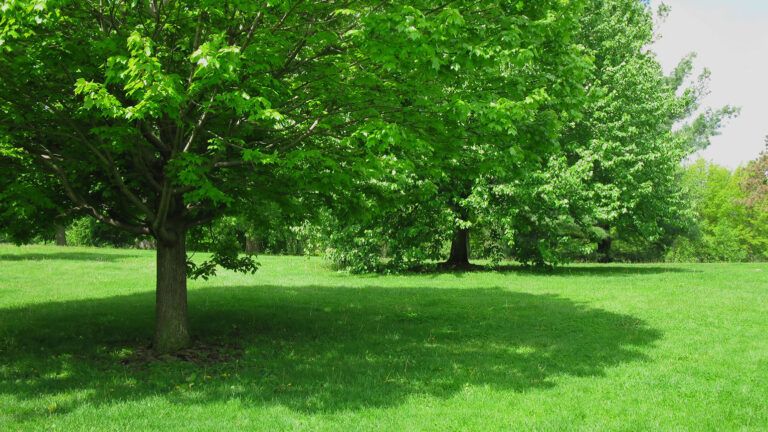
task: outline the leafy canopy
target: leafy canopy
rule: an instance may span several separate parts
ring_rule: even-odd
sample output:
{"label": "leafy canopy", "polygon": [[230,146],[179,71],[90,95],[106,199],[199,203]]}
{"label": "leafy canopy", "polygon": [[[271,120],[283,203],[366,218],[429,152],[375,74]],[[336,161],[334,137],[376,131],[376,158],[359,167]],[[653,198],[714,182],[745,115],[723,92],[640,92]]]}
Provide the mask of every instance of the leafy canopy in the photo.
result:
{"label": "leafy canopy", "polygon": [[[6,146],[23,155],[35,170],[56,179],[57,205],[139,235],[150,235],[165,243],[176,243],[189,229],[225,215],[265,207],[308,213],[321,206],[355,213],[371,204],[358,196],[357,190],[386,184],[401,191],[413,181],[415,172],[427,171],[427,182],[445,184],[439,173],[433,179],[430,169],[461,163],[455,156],[486,151],[524,159],[551,145],[552,137],[580,94],[575,85],[585,62],[570,40],[570,28],[580,3],[575,1],[387,1],[145,1],[3,0],[0,6],[0,133]],[[210,274],[215,264],[252,271],[251,261],[237,259],[232,248],[224,248],[193,274]],[[470,160],[469,178],[484,170],[488,159]],[[31,189],[27,194],[39,202],[43,196]]]}

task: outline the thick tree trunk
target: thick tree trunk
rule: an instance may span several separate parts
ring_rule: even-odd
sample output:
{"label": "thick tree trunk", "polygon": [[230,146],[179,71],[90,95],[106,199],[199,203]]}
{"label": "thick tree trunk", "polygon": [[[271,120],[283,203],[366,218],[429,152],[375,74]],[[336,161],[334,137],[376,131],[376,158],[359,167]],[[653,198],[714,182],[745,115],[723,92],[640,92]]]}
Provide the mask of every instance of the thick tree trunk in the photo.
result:
{"label": "thick tree trunk", "polygon": [[612,239],[609,235],[602,240],[598,243],[597,254],[599,263],[609,263],[613,261],[613,259],[611,255]]}
{"label": "thick tree trunk", "polygon": [[156,297],[156,314],[155,331],[153,349],[159,353],[170,353],[188,346],[190,341],[187,313],[186,257],[185,234],[184,230],[177,230],[177,241],[173,242],[157,241],[157,274]]}
{"label": "thick tree trunk", "polygon": [[66,228],[65,226],[60,224],[56,224],[55,227],[55,242],[56,246],[67,246],[66,233]]}
{"label": "thick tree trunk", "polygon": [[445,264],[450,267],[461,268],[466,268],[470,266],[469,259],[469,229],[456,229],[452,241],[450,255]]}

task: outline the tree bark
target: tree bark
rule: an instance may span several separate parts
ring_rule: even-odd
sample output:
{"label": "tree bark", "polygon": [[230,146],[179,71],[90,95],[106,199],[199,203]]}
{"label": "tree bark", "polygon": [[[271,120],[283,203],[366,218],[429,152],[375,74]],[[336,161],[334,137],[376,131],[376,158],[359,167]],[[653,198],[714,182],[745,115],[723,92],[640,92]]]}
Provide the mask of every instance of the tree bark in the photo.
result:
{"label": "tree bark", "polygon": [[174,242],[163,241],[158,239],[157,246],[156,322],[153,349],[159,353],[171,353],[188,346],[190,342],[188,322],[185,229],[174,230],[177,238]]}
{"label": "tree bark", "polygon": [[245,250],[246,254],[253,255],[260,253],[260,246],[259,248],[260,243],[259,239],[248,234],[246,234],[245,241]]}
{"label": "tree bark", "polygon": [[65,226],[60,224],[56,224],[55,227],[55,242],[56,246],[67,246],[66,233],[66,228]]}
{"label": "tree bark", "polygon": [[461,268],[466,268],[470,266],[469,259],[469,229],[456,229],[452,241],[450,255],[445,264],[450,267]]}
{"label": "tree bark", "polygon": [[611,255],[612,239],[610,236],[607,236],[598,243],[597,253],[598,257],[598,261],[601,263],[610,263],[614,260]]}

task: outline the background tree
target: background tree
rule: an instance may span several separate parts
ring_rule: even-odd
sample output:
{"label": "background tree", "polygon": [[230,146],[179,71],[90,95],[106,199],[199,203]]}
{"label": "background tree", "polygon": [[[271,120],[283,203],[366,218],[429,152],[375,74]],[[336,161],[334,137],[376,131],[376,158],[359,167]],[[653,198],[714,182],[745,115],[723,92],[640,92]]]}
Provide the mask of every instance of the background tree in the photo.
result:
{"label": "background tree", "polygon": [[643,242],[646,248],[663,238],[670,231],[682,228],[688,219],[686,202],[679,184],[680,164],[691,153],[707,146],[723,119],[735,112],[730,106],[717,111],[705,111],[684,126],[678,124],[693,114],[706,90],[707,71],[692,85],[687,84],[693,65],[693,56],[686,57],[670,76],[665,76],[659,63],[647,48],[653,37],[653,14],[645,3],[634,0],[589,1],[578,38],[594,58],[594,68],[587,84],[588,97],[580,120],[569,125],[562,137],[562,153],[542,163],[538,169],[540,173],[497,189],[499,208],[492,212],[503,216],[505,236],[518,260],[540,265],[585,256],[596,246],[597,260],[612,261],[612,245],[617,235],[625,242]]}
{"label": "background tree", "polygon": [[754,201],[752,185],[754,169],[765,157],[757,160],[746,167],[733,172],[724,167],[700,159],[686,168],[683,183],[690,199],[696,222],[688,235],[679,237],[667,256],[670,261],[701,262],[730,262],[764,260],[768,258],[768,231],[765,227],[766,214],[764,210],[765,202],[759,199]]}
{"label": "background tree", "polygon": [[[648,49],[653,37],[653,15],[647,3],[635,0],[587,1],[586,10],[567,37],[528,39],[527,51],[547,54],[516,75],[522,81],[495,79],[502,84],[496,92],[508,91],[510,100],[536,101],[509,124],[495,118],[488,122],[509,134],[472,134],[475,119],[443,123],[450,132],[440,137],[444,158],[430,170],[421,168],[392,207],[385,207],[380,216],[352,229],[351,235],[337,235],[339,242],[332,250],[340,262],[368,262],[363,267],[370,268],[380,257],[381,243],[396,263],[438,258],[446,241],[451,243],[449,265],[468,266],[468,234],[471,227],[486,234],[492,259],[504,254],[521,261],[540,265],[588,255],[597,249],[601,260],[611,261],[611,246],[617,234],[625,242],[645,242],[642,248],[659,245],[681,230],[690,214],[679,184],[681,162],[694,151],[706,147],[724,119],[736,112],[731,108],[704,111],[686,124],[680,123],[693,115],[706,91],[707,71],[694,84],[689,83],[694,56],[686,57],[670,76],[665,76],[659,63]],[[583,64],[558,58],[573,43],[581,43],[593,60],[593,67],[585,78]],[[572,81],[551,82],[557,76],[569,76]],[[482,83],[478,89],[468,87],[475,94],[483,94]],[[573,68],[569,74],[561,73],[568,65]]]}
{"label": "background tree", "polygon": [[[330,257],[343,266],[360,270],[376,268],[383,253],[389,260],[390,266],[400,268],[450,255],[446,264],[452,267],[469,266],[469,232],[482,208],[481,198],[487,185],[527,175],[530,166],[556,149],[557,136],[563,125],[575,117],[583,95],[583,81],[589,61],[571,38],[581,10],[580,2],[542,2],[506,4],[496,10],[478,2],[475,14],[464,14],[465,19],[476,19],[483,32],[493,36],[490,43],[475,55],[482,60],[482,72],[457,68],[454,82],[446,81],[442,92],[448,97],[429,101],[442,107],[438,123],[429,125],[430,131],[423,139],[426,147],[436,149],[430,158],[407,157],[409,164],[372,184],[358,185],[374,203],[388,203],[383,205],[367,205],[363,216],[350,225],[346,214],[333,216],[328,231]],[[411,139],[391,132],[379,136],[380,141]],[[446,251],[443,246],[447,242],[452,246]]]}
{"label": "background tree", "polygon": [[760,155],[756,160],[752,161],[745,167],[738,170],[736,174],[739,178],[741,189],[745,197],[742,202],[749,214],[748,227],[751,233],[750,240],[751,260],[768,260],[768,150]]}
{"label": "background tree", "polygon": [[768,212],[768,174],[768,137],[766,137],[766,150],[756,159],[748,164],[742,171],[743,175],[742,188],[747,195],[745,203],[748,207]]}

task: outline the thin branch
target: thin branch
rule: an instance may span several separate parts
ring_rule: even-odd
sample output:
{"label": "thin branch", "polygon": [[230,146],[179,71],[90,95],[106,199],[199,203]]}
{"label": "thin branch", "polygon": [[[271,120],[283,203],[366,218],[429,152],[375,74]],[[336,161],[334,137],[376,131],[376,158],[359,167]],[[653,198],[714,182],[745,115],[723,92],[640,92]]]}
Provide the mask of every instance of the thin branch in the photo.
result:
{"label": "thin branch", "polygon": [[290,14],[292,14],[298,7],[300,5],[303,3],[303,0],[301,1],[296,1],[295,3],[282,17],[271,29],[273,33],[282,26],[282,25]]}
{"label": "thin branch", "polygon": [[150,130],[148,125],[143,121],[138,121],[139,129],[143,137],[159,151],[166,156],[170,153],[170,148],[158,137]]}
{"label": "thin branch", "polygon": [[[183,152],[188,152],[191,148],[194,143],[197,136],[204,124],[211,109],[202,106],[203,112],[194,127],[184,147],[183,148]],[[215,98],[215,95],[212,95],[209,101],[209,106]]]}
{"label": "thin branch", "polygon": [[74,189],[61,168],[53,162],[53,157],[49,152],[48,154],[38,155],[53,171],[60,181],[65,192],[72,202],[77,206],[74,210],[79,211],[84,211],[88,213],[93,217],[101,222],[136,234],[145,235],[151,235],[150,230],[145,227],[138,226],[129,224],[103,214],[97,209],[88,203],[74,191]]}
{"label": "thin branch", "polygon": [[263,12],[259,11],[256,16],[249,29],[244,42],[241,48],[241,52],[245,52],[245,50],[250,44],[252,40],[255,29],[257,28],[263,16]]}

